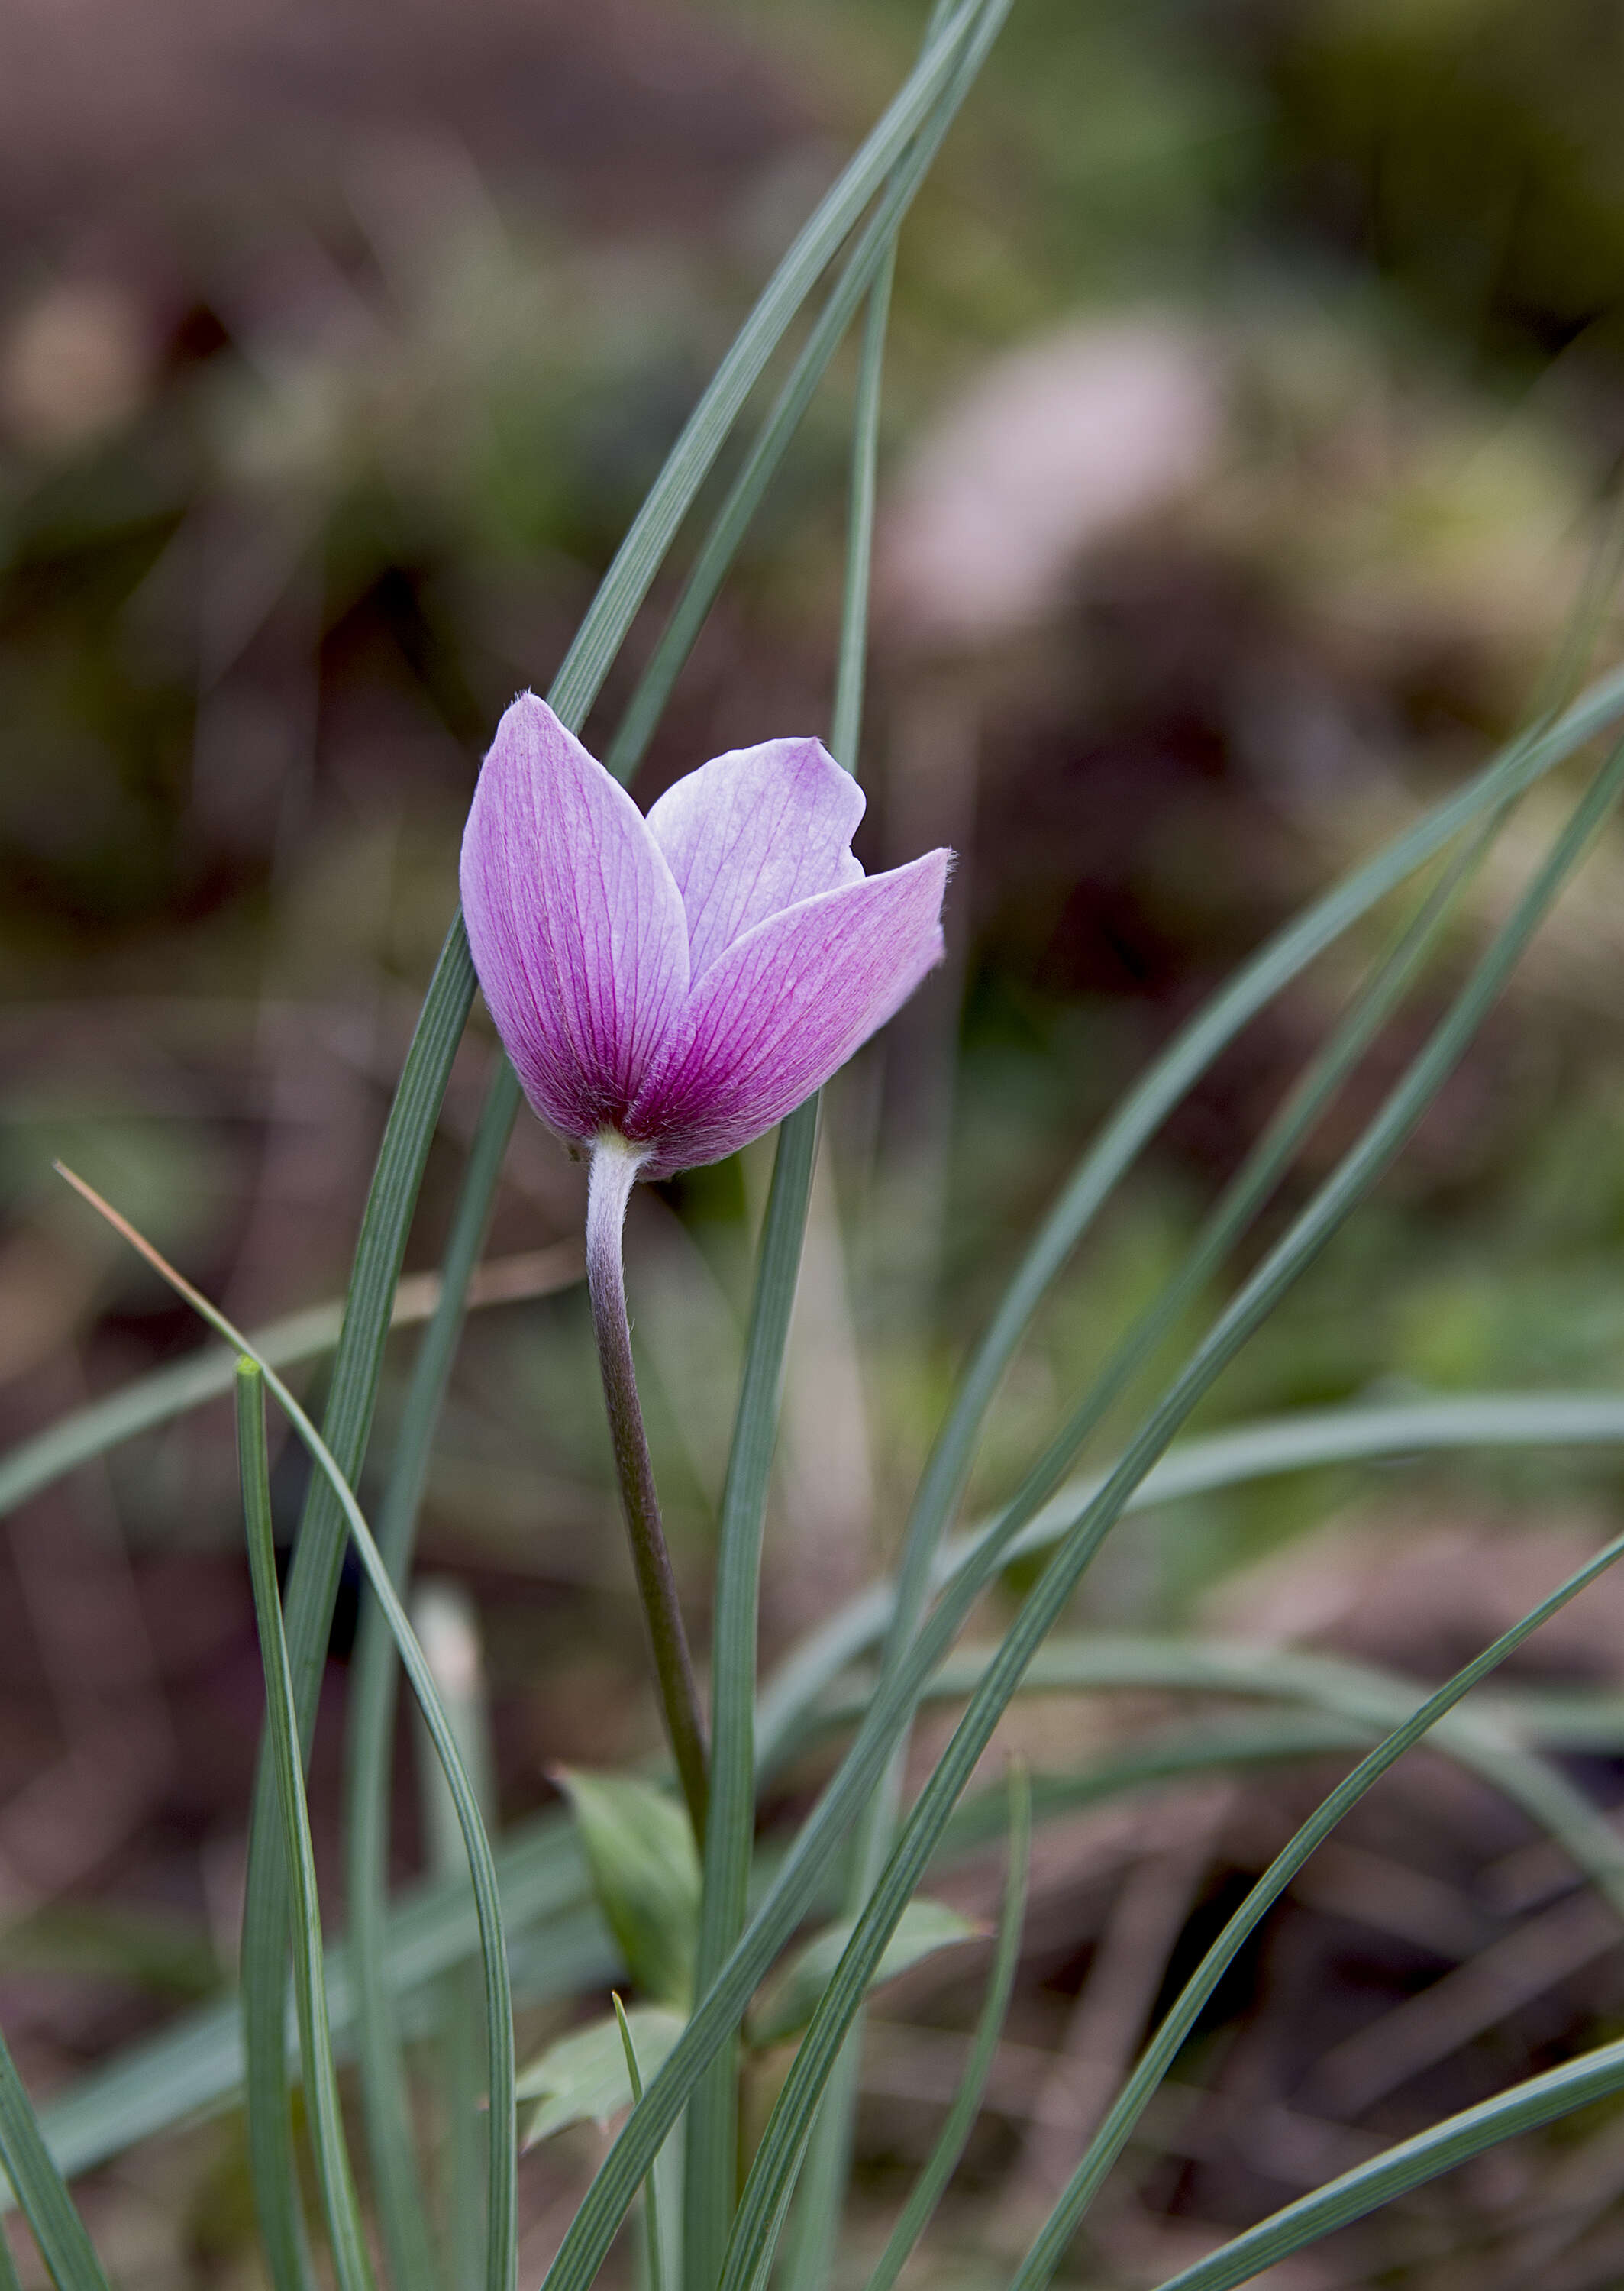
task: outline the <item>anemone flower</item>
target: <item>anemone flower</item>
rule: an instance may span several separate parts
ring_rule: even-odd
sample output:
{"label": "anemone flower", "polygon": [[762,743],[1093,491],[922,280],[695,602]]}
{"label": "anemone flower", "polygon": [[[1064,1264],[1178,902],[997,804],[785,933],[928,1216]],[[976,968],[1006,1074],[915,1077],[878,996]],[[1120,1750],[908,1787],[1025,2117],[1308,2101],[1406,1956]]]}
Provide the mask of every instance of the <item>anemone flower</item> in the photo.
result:
{"label": "anemone flower", "polygon": [[[632,1376],[620,1239],[631,1185],[721,1158],[761,1134],[816,1091],[904,1002],[942,957],[941,905],[951,855],[941,849],[871,879],[849,849],[865,801],[861,790],[816,738],[783,738],[722,754],[677,783],[643,816],[626,792],[537,696],[523,694],[504,715],[479,778],[462,845],[461,882],[470,945],[485,998],[528,1099],[544,1122],[589,1154],[588,1275],[623,1497],[662,1681],[696,1711],[658,1517]],[[703,1749],[672,1737],[692,1806]]]}

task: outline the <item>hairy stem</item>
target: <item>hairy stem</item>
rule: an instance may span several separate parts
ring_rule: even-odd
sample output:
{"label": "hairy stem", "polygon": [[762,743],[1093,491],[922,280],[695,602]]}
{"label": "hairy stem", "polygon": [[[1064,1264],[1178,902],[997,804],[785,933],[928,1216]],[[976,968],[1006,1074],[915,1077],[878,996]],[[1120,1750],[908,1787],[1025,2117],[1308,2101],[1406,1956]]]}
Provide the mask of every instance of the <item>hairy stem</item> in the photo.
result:
{"label": "hairy stem", "polygon": [[708,1798],[707,1764],[703,1728],[692,1665],[662,1522],[635,1378],[625,1295],[622,1240],[627,1202],[644,1154],[620,1137],[606,1131],[591,1150],[586,1238],[588,1284],[617,1476],[666,1728],[696,1838],[703,1845]]}

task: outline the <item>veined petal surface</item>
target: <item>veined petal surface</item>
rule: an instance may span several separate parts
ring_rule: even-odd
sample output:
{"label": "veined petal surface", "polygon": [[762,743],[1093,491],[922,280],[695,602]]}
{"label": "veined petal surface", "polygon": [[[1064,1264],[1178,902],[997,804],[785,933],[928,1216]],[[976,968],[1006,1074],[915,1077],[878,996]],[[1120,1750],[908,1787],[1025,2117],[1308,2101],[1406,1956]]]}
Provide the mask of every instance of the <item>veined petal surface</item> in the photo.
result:
{"label": "veined petal surface", "polygon": [[816,738],[784,737],[725,752],[676,783],[649,810],[647,825],[669,862],[687,912],[692,977],[695,985],[725,950],[767,918],[816,895],[864,879],[864,870],[850,850],[851,839],[866,807],[863,791]]}
{"label": "veined petal surface", "polygon": [[679,1025],[689,984],[688,929],[680,895],[669,865],[632,800],[539,698],[527,693],[507,710],[479,776],[462,848],[461,888],[470,948],[486,1000],[527,1092],[544,1121],[570,1137],[590,1140],[607,1121],[618,1124]]}
{"label": "veined petal surface", "polygon": [[900,1007],[943,956],[941,909],[950,855],[938,849],[899,869],[843,885],[773,914],[727,947],[691,987],[686,1022],[650,1073],[628,1117],[626,1135],[653,1149],[643,1174],[653,1178],[721,1158],[782,1119],[824,1081]]}

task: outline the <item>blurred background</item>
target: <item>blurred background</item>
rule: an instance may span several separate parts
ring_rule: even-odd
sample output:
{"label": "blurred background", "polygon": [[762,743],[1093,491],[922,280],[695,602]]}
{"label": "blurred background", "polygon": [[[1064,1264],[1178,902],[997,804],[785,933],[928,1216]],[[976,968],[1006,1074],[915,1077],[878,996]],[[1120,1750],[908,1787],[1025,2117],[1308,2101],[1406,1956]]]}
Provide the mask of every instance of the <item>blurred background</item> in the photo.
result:
{"label": "blurred background", "polygon": [[[461,824],[483,744],[515,688],[546,686],[607,560],[760,281],[905,68],[921,12],[900,0],[4,0],[0,5],[0,1435],[9,1443],[197,1343],[197,1326],[50,1174],[60,1154],[103,1188],[243,1325],[339,1296],[382,1121],[454,891]],[[1037,1217],[1097,1119],[1176,1025],[1261,937],[1615,646],[1613,480],[1624,443],[1624,15],[1588,0],[1022,0],[904,236],[888,373],[861,852],[872,867],[948,841],[961,855],[949,906],[950,963],[832,1093],[789,1385],[768,1571],[769,1658],[869,1579],[894,1548],[957,1364]],[[60,1481],[4,1521],[0,1540],[0,2022],[41,2094],[229,1979],[261,1700],[228,1414],[216,1406]],[[1486,1789],[1412,1761],[1315,1862],[1242,1961],[1099,2210],[1078,2280],[1143,2284],[1395,2136],[1618,2030],[1624,1957]],[[1377,1392],[1612,1385],[1624,1367],[1624,843],[1616,831],[1549,927],[1394,1177],[1226,1378],[1209,1425]],[[628,1762],[656,1743],[574,1258],[581,1174],[527,1115],[508,1162],[491,1253],[511,1261],[471,1324],[436,1459],[422,1565],[473,1602],[505,1820],[549,1802],[552,1764]],[[1138,1629],[1296,1638],[1441,1676],[1613,1530],[1620,1485],[1606,1454],[1296,1476],[1130,1523],[1092,1573],[1080,1616]],[[1057,1826],[1040,1852],[1029,1946],[1008,2044],[930,2263],[934,2280],[999,2281],[1169,1987],[1336,1766],[1152,1795]],[[997,1409],[977,1505],[1011,1485],[1129,1315],[1152,1294],[1394,925],[1384,914],[1270,1009],[1169,1124],[1057,1291]],[[671,778],[729,744],[826,727],[838,606],[851,362],[837,365],[708,625],[637,785],[645,803]],[[638,1199],[630,1282],[654,1440],[701,1638],[709,1551],[769,1146]],[[1601,2287],[1624,2271],[1624,2141],[1603,2113],[1493,2158],[1281,2271],[1279,2291],[1360,2285]],[[228,2114],[99,2174],[85,2192],[107,2257],[126,2286],[258,2282],[239,2126]],[[952,1957],[892,1993],[869,2046],[855,2268],[923,2152],[961,2055],[984,1965]],[[1536,796],[1476,882],[1441,971],[1318,1134],[1273,1218],[1347,1144],[1427,1024],[1476,934],[1503,911],[1558,799]],[[1041,1768],[1096,1752],[1154,1721],[1154,1696],[1035,1702],[1010,1729]],[[490,1065],[481,1011],[457,1067],[408,1269],[431,1268]],[[1618,1676],[1619,1602],[1604,1585],[1540,1640],[1524,1676],[1610,1683]],[[522,2180],[527,2267],[544,2261],[599,2149],[583,2133],[538,2150]],[[315,1808],[333,1860],[351,1596],[340,1614]],[[681,570],[658,590],[586,732],[605,746]],[[422,1866],[412,1740],[400,1742],[397,1848],[403,1877]],[[290,1531],[302,1487],[291,1451],[277,1468]],[[1606,1803],[1624,1776],[1597,1757],[1581,1778]],[[995,1869],[969,1869],[964,1898],[985,1903]]]}

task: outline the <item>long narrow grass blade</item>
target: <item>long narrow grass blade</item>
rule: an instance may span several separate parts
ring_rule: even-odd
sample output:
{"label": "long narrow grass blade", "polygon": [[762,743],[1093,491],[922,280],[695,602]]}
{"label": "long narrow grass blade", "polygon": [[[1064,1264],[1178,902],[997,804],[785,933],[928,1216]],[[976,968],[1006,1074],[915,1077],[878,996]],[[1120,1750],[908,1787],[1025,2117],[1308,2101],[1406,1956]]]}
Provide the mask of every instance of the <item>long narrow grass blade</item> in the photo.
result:
{"label": "long narrow grass blade", "polygon": [[979,0],[964,0],[925,51],[881,118],[804,227],[786,253],[673,447],[659,480],[635,519],[554,682],[551,703],[567,723],[576,726],[599,688],[671,540],[757,378],[807,294],[932,108],[981,12]]}
{"label": "long narrow grass blade", "polygon": [[[346,1488],[358,1477],[372,1421],[392,1298],[398,1280],[410,1220],[453,1061],[472,1000],[474,974],[459,917],[442,951],[388,1121],[362,1223],[324,1420],[326,1448]],[[283,2038],[290,1877],[282,1857],[274,1776],[267,1748],[262,1748],[251,1819],[245,1907],[240,1966],[250,2163],[261,2239],[275,2291],[313,2291],[299,2209]],[[306,1501],[286,1588],[284,1615],[301,1763],[307,1755],[344,1546],[343,1509],[324,1473],[316,1473]]]}
{"label": "long narrow grass blade", "polygon": [[1360,1763],[1290,1839],[1236,1910],[1178,1998],[1103,2121],[1081,2163],[1014,2279],[1013,2291],[1036,2291],[1050,2279],[1084,2214],[1207,2000],[1250,1934],[1317,1847],[1370,1787],[1553,1615],[1624,1555],[1623,1536],[1617,1537],[1427,1700]]}
{"label": "long narrow grass blade", "polygon": [[[644,2186],[643,2197],[647,2258],[647,2291],[663,2291],[665,2279],[655,2171],[652,2167]],[[619,1993],[612,1990],[612,2002],[622,2041],[633,2102],[642,2098],[643,2086],[633,2038]]]}
{"label": "long narrow grass blade", "polygon": [[[0,1517],[64,1475],[142,1432],[151,1430],[233,1390],[234,1364],[230,1356],[205,1344],[197,1353],[133,1380],[16,1444],[0,1460]],[[583,1276],[583,1254],[575,1242],[567,1241],[484,1264],[470,1282],[464,1303],[470,1309],[536,1298],[572,1285]],[[255,1346],[280,1371],[333,1352],[341,1333],[344,1306],[338,1299],[292,1314],[253,1332]],[[438,1274],[410,1275],[398,1283],[390,1320],[391,1331],[422,1323],[433,1316],[443,1290]]]}
{"label": "long narrow grass blade", "polygon": [[[712,1644],[712,1811],[707,1830],[695,1990],[703,1994],[736,1941],[744,1921],[754,1831],[756,1632],[759,1577],[768,1475],[781,1398],[784,1355],[810,1197],[819,1116],[816,1098],[798,1110],[782,1128],[762,1242],[720,1526]],[[895,262],[895,232],[912,190],[898,181],[870,229],[884,226],[859,359],[840,629],[829,745],[835,757],[854,774],[857,771],[867,648],[881,378]],[[684,2279],[687,2291],[707,2291],[716,2280],[731,2220],[736,2145],[736,2038],[722,2045],[688,2110],[684,2215]],[[983,23],[941,107],[950,118],[970,84],[1007,7],[1001,0],[982,10]],[[916,189],[946,120],[910,171]],[[819,327],[830,334],[831,312],[844,330],[840,289]]]}
{"label": "long narrow grass blade", "polygon": [[284,1844],[295,1904],[293,1956],[303,2077],[323,2207],[339,2291],[373,2291],[373,2278],[359,2206],[348,2155],[326,1998],[324,1953],[314,1859],[277,1583],[263,1403],[263,1371],[244,1356],[236,1370],[237,1441],[250,1570],[267,1700],[267,1724],[284,1825]]}
{"label": "long narrow grass blade", "polygon": [[[490,2234],[486,2274],[487,2291],[511,2291],[516,2264],[514,2041],[511,1995],[494,1858],[477,1800],[432,1676],[351,1488],[316,1427],[277,1373],[261,1361],[257,1364],[335,1499],[369,1585],[386,1618],[454,1802],[472,1878],[485,1978],[487,2062],[493,2135],[490,2141]],[[89,1185],[58,1163],[58,1170],[80,1194],[221,1336],[253,1359],[245,1337]]]}
{"label": "long narrow grass blade", "polygon": [[[740,1394],[720,1515],[712,1624],[711,1800],[703,1848],[703,1880],[695,1971],[695,1994],[704,1993],[744,1926],[754,1836],[755,1775],[753,1730],[760,1564],[768,1485],[778,1422],[785,1349],[801,1253],[817,1137],[818,1107],[816,1099],[794,1112],[781,1127],[760,1251]],[[687,2119],[683,2234],[686,2291],[706,2291],[715,2281],[731,2218],[736,2150],[736,2035],[722,2045],[690,2108]]]}
{"label": "long narrow grass blade", "polygon": [[[1624,744],[1604,764],[1451,1009],[1374,1121],[1226,1310],[1150,1416],[1106,1487],[1057,1554],[1010,1631],[921,1795],[818,2009],[773,2110],[743,2195],[723,2278],[723,2291],[755,2285],[770,2256],[770,2240],[784,2188],[792,2179],[817,2096],[884,1948],[915,1888],[932,1849],[1025,1665],[1122,1509],[1126,1495],[1304,1266],[1314,1258],[1396,1156],[1503,986],[1525,945],[1624,785]],[[959,1606],[965,1587],[961,1578],[915,1645],[921,1653]],[[895,1692],[876,1700],[875,1715],[895,1701]],[[679,2046],[664,2072],[681,2070]],[[916,1668],[911,1660],[897,1674],[899,1685]],[[1017,1507],[1006,1516],[1011,1524],[1022,1522]]]}
{"label": "long narrow grass blade", "polygon": [[0,2036],[0,2160],[58,2291],[109,2291],[109,2284],[86,2231],[42,2136],[30,2101],[4,2038]]}
{"label": "long narrow grass blade", "polygon": [[13,2256],[10,2239],[0,2217],[0,2291],[21,2291],[21,2285]]}
{"label": "long narrow grass blade", "polygon": [[1526,2134],[1612,2097],[1624,2088],[1624,2042],[1614,2042],[1523,2083],[1399,2144],[1282,2210],[1163,2283],[1159,2291],[1225,2291],[1254,2279],[1287,2256],[1507,2140]]}
{"label": "long narrow grass blade", "polygon": [[[1250,1644],[1114,1636],[1049,1641],[1033,1658],[1022,1680],[1022,1692],[1152,1691],[1230,1694],[1287,1701],[1351,1721],[1377,1737],[1407,1720],[1426,1696],[1424,1689],[1402,1676],[1345,1660]],[[1515,1721],[1514,1701],[1488,1713],[1459,1712],[1435,1725],[1430,1746],[1498,1790],[1553,1838],[1624,1918],[1624,1847],[1611,1824],[1556,1765],[1537,1753]],[[963,1699],[974,1692],[996,1654],[992,1649],[951,1656],[932,1676],[924,1699]],[[866,1696],[848,1708],[848,1717],[866,1708]]]}
{"label": "long narrow grass blade", "polygon": [[[843,760],[855,756],[861,727],[875,505],[881,383],[895,259],[888,259],[874,285],[865,322],[855,406],[847,569],[832,745]],[[843,2217],[860,2063],[861,2029],[855,2028],[830,2082],[811,2135],[784,2274],[784,2291],[818,2291],[829,2276]],[[872,1879],[860,1838],[856,1861],[856,1909]]]}
{"label": "long narrow grass blade", "polygon": [[973,2127],[1002,2033],[1018,1963],[1026,1900],[1032,1827],[1032,1792],[1025,1770],[1017,1765],[1010,1773],[1008,1876],[995,1950],[984,2003],[960,2086],[924,2166],[867,2285],[867,2291],[890,2291],[933,2215],[958,2164]]}
{"label": "long narrow grass blade", "polygon": [[[1612,1394],[1533,1394],[1508,1392],[1376,1407],[1362,1404],[1323,1411],[1306,1411],[1179,1443],[1154,1466],[1129,1498],[1123,1515],[1281,1475],[1383,1459],[1411,1459],[1463,1451],[1617,1444],[1624,1441],[1624,1400]],[[757,1715],[758,1758],[762,1777],[768,1777],[796,1752],[809,1720],[832,1681],[884,1637],[895,1598],[894,1585],[881,1583],[848,1602],[789,1655],[763,1690]],[[945,1585],[974,1563],[989,1536],[1000,1539],[1005,1563],[1038,1556],[1065,1539],[1113,1475],[1108,1470],[1071,1481],[1007,1546],[1001,1542],[1001,1515],[942,1547],[935,1580]]]}
{"label": "long narrow grass blade", "polygon": [[[442,2245],[453,2291],[478,2291],[488,2237],[484,2202],[489,2171],[485,2145],[491,2130],[485,2109],[479,2025],[481,2000],[478,1964],[468,1959],[448,1969],[436,1984],[432,2003],[437,2062],[434,2084],[442,2129],[440,2171]],[[494,1765],[478,1614],[465,1592],[454,1583],[430,1583],[419,1589],[411,1613],[487,1827],[494,1818]],[[466,1885],[466,1865],[455,1807],[425,1735],[420,1742],[419,1769],[423,1833],[430,1864]]]}
{"label": "long narrow grass blade", "polygon": [[1515,739],[1480,773],[1277,933],[1178,1033],[1086,1149],[1024,1256],[959,1380],[953,1405],[930,1453],[913,1505],[904,1549],[921,1552],[921,1569],[961,1499],[988,1408],[1035,1311],[1106,1199],[1168,1114],[1233,1039],[1321,953],[1473,822],[1509,802],[1624,715],[1624,671],[1595,682],[1558,719]]}
{"label": "long narrow grass blade", "polygon": [[[370,2158],[379,2195],[380,2222],[396,2291],[432,2291],[438,2280],[412,2134],[409,2100],[384,1965],[390,1758],[398,1672],[394,1642],[374,1602],[365,1606],[352,1673],[345,1777],[346,1888],[357,1997],[357,2035]],[[432,1442],[464,1317],[468,1287],[488,1228],[497,1178],[518,1105],[519,1089],[511,1065],[502,1058],[486,1101],[454,1211],[436,1309],[417,1353],[378,1523],[379,1551],[398,1590],[408,1576]]]}

